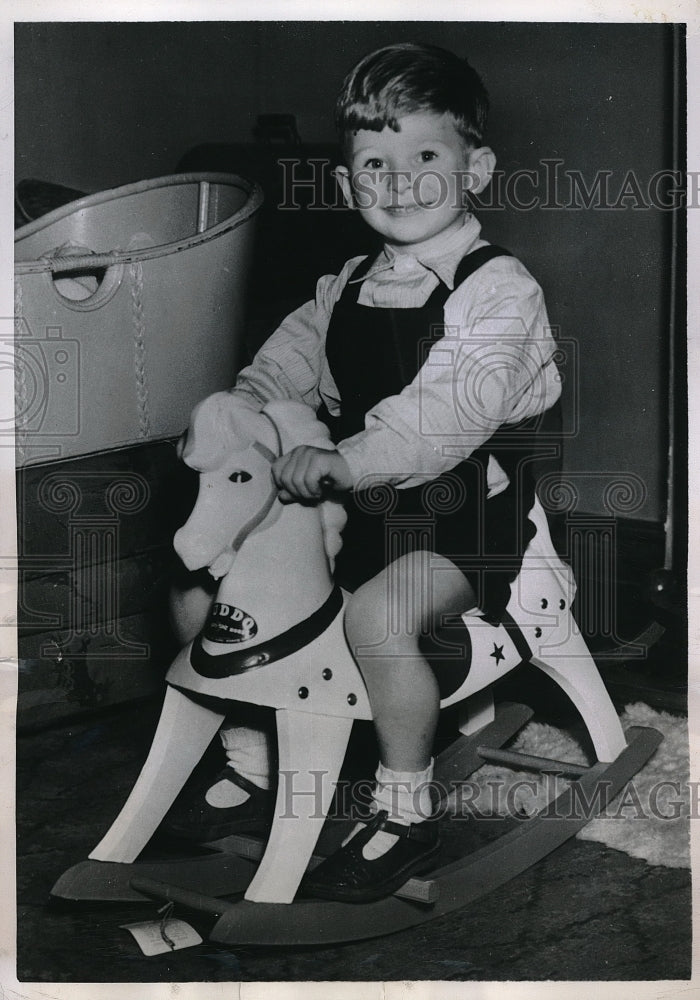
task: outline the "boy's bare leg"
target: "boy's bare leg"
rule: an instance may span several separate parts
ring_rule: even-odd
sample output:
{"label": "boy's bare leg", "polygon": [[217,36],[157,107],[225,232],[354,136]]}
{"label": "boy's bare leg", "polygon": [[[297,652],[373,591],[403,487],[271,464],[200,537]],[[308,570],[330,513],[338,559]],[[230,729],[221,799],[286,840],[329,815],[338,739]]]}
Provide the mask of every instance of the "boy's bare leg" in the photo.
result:
{"label": "boy's bare leg", "polygon": [[380,759],[373,796],[373,818],[366,824],[358,822],[337,852],[328,858],[305,880],[306,891],[323,898],[365,902],[390,894],[411,874],[432,863],[439,849],[438,826],[429,821],[435,812],[430,789],[433,771],[432,750],[439,710],[439,690],[432,669],[419,648],[419,639],[445,616],[462,613],[475,605],[474,593],[462,573],[448,559],[421,551],[403,556],[355,592],[346,609],[346,631],[351,648],[366,682],[380,749]]}
{"label": "boy's bare leg", "polygon": [[346,630],[349,643],[366,682],[379,744],[382,764],[395,771],[421,772],[429,765],[439,711],[439,690],[434,674],[419,648],[420,635],[439,624],[443,616],[462,613],[475,604],[474,592],[464,576],[450,560],[424,550],[401,557],[357,590],[351,597],[346,614]]}

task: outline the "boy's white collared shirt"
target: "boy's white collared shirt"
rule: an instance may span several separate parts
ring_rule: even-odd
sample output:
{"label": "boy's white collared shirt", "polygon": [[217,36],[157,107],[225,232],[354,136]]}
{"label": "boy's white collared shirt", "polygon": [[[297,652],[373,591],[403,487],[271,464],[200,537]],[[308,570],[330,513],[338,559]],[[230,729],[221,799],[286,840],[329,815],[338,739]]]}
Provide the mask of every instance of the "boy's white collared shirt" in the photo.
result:
{"label": "boy's white collared shirt", "polygon": [[[480,239],[481,225],[468,213],[461,228],[445,237],[438,236],[405,254],[385,247],[362,281],[357,302],[379,308],[415,308],[423,306],[441,280],[451,291],[444,308],[445,334],[431,350],[416,379],[399,394],[383,399],[366,416],[365,430],[341,442],[338,448],[349,464],[356,486],[364,480],[385,481],[406,487],[418,485],[450,469],[487,441],[499,426],[537,415],[555,403],[560,394],[560,379],[553,357],[556,345],[551,334],[541,289],[517,258],[499,257],[485,265],[454,290],[454,275],[463,256],[487,243]],[[332,310],[362,257],[348,261],[338,276],[326,275],[318,281],[316,298],[288,316],[257,354],[253,364],[238,375],[236,390],[253,397],[258,404],[280,397],[296,398],[316,408],[323,400],[332,414],[340,412],[339,395],[325,358],[325,338]],[[507,479],[497,463],[489,463],[489,496],[507,487]]]}
{"label": "boy's white collared shirt", "polygon": [[419,247],[412,247],[410,252],[398,251],[391,247],[384,247],[364,278],[358,301],[362,304],[376,307],[411,308],[422,306],[440,281],[453,290],[456,268],[465,255],[481,246],[487,245],[485,241],[480,239],[480,225],[472,215],[466,214],[462,228],[444,237],[440,235],[426,242]]}

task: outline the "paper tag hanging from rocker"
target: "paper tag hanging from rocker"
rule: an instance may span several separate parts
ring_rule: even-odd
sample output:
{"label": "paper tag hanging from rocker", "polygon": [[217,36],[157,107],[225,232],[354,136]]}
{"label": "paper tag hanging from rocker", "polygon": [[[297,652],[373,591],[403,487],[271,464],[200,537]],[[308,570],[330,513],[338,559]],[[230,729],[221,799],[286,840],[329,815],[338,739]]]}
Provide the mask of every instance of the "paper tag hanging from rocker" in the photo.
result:
{"label": "paper tag hanging from rocker", "polygon": [[201,944],[203,940],[194,928],[180,919],[170,917],[166,911],[163,920],[145,921],[119,926],[132,934],[144,955],[148,957],[186,948]]}

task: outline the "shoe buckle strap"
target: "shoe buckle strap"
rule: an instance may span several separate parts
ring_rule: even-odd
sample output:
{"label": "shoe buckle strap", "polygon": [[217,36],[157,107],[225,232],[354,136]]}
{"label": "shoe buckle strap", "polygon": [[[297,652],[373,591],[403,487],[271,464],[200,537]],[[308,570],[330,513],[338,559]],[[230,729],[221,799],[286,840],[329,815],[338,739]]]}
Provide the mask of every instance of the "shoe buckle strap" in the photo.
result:
{"label": "shoe buckle strap", "polygon": [[433,828],[434,821],[427,820],[421,823],[405,824],[389,821],[387,811],[382,810],[368,822],[374,832],[379,830],[419,843],[429,843],[435,839],[435,832]]}

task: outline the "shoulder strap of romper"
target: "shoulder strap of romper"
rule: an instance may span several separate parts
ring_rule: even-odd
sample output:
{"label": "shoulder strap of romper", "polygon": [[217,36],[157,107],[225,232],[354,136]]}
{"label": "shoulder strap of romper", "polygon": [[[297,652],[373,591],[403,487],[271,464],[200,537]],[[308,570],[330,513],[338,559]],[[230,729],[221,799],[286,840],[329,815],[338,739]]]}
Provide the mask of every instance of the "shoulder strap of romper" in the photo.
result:
{"label": "shoulder strap of romper", "polygon": [[455,273],[454,286],[455,288],[488,262],[498,257],[505,256],[513,256],[508,250],[494,245],[487,245],[471,252],[464,257],[459,264]]}

